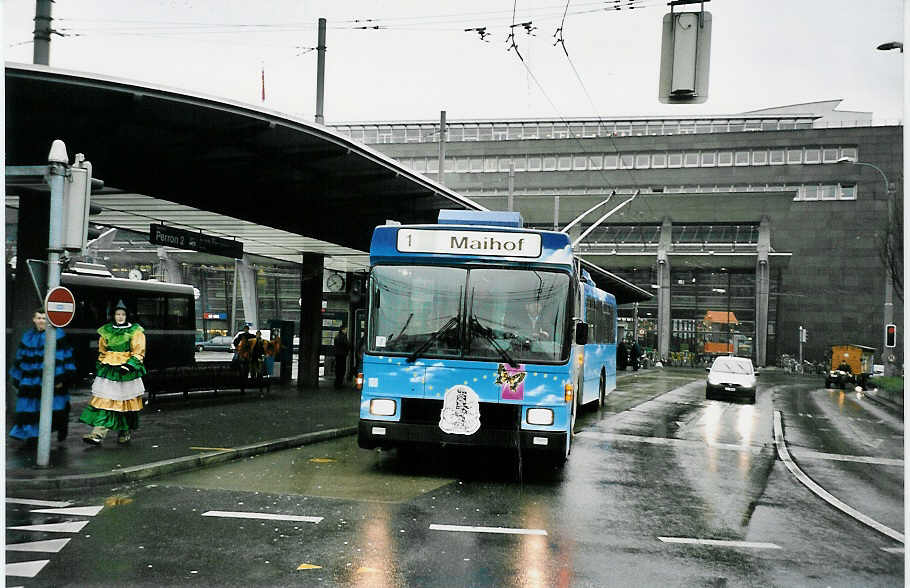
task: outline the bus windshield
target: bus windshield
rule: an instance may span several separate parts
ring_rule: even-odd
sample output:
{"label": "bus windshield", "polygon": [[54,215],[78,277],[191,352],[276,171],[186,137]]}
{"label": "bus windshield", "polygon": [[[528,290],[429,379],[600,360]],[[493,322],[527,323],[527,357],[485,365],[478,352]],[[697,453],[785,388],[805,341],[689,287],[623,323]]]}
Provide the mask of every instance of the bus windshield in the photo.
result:
{"label": "bus windshield", "polygon": [[566,317],[570,279],[566,273],[521,269],[410,266],[375,266],[371,275],[370,321],[367,350],[373,353],[408,355],[412,359],[421,356],[507,362],[511,363],[564,361],[568,356]]}

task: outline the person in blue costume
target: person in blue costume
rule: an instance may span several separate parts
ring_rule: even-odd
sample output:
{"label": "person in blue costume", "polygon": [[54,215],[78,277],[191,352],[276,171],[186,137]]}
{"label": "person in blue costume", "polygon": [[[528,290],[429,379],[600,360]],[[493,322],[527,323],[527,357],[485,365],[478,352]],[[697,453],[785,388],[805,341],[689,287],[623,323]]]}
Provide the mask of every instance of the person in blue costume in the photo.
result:
{"label": "person in blue costume", "polygon": [[[13,438],[24,441],[28,447],[37,443],[44,356],[46,317],[44,310],[39,308],[34,311],[32,319],[34,326],[24,333],[18,346],[13,365],[9,372],[12,383],[18,390],[15,412],[14,424],[9,434]],[[64,331],[58,328],[56,332],[56,347],[54,393],[52,408],[52,431],[57,431],[58,440],[63,441],[67,437],[70,408],[69,386],[75,380],[76,368],[73,358],[73,350],[65,336]]]}
{"label": "person in blue costume", "polygon": [[143,405],[142,396],[145,391],[142,378],[146,373],[144,362],[146,350],[146,338],[142,326],[127,321],[127,308],[121,300],[114,309],[113,321],[99,328],[99,355],[96,364],[96,376],[92,386],[92,398],[80,417],[80,421],[93,427],[91,432],[82,438],[85,443],[98,447],[111,429],[118,432],[117,443],[122,444],[130,442],[133,430],[138,428],[139,421],[138,414]]}

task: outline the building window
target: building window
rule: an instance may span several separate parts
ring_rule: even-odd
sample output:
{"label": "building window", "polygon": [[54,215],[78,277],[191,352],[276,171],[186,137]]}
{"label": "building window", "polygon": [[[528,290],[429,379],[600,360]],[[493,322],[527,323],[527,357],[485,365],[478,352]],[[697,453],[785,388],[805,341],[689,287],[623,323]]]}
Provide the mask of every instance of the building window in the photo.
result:
{"label": "building window", "polygon": [[785,164],[785,154],[784,150],[771,150],[769,154],[769,161],[771,165],[781,165]]}
{"label": "building window", "polygon": [[540,171],[541,167],[541,156],[528,156],[528,171]]}
{"label": "building window", "polygon": [[804,185],[800,188],[799,195],[800,193],[799,199],[807,201],[813,201],[818,200],[819,194],[819,186],[813,185]]}
{"label": "building window", "polygon": [[824,185],[819,187],[819,191],[820,199],[825,200],[835,200],[837,197],[837,186],[833,185]]}
{"label": "building window", "polygon": [[[406,129],[406,142],[411,143],[416,143],[420,142],[420,132],[419,127],[410,127]],[[450,130],[450,140],[455,140],[451,138],[452,130]]]}
{"label": "building window", "polygon": [[536,124],[524,124],[522,131],[522,137],[525,139],[538,139],[538,128]]}
{"label": "building window", "polygon": [[694,121],[680,121],[679,126],[679,134],[691,134],[695,133],[695,125]]}
{"label": "building window", "polygon": [[560,125],[554,125],[553,130],[553,138],[559,139],[568,138],[568,127]]}
{"label": "building window", "polygon": [[856,160],[858,156],[856,148],[848,147],[850,148],[841,148],[841,157],[845,157],[850,158]]}
{"label": "building window", "polygon": [[802,161],[802,149],[787,149],[787,164],[800,164]]}
{"label": "building window", "polygon": [[669,153],[668,156],[668,168],[678,168],[682,166],[682,153]]}
{"label": "building window", "polygon": [[507,139],[507,128],[502,126],[494,126],[492,130],[492,134],[493,140],[503,140]]}
{"label": "building window", "polygon": [[629,169],[633,168],[634,164],[634,156],[631,154],[620,154],[620,169]]}
{"label": "building window", "polygon": [[478,128],[478,140],[483,141],[490,141],[493,137],[492,126],[488,125],[480,125]]}
{"label": "building window", "polygon": [[512,157],[499,157],[498,160],[498,168],[500,172],[508,172],[513,164]]}
{"label": "building window", "polygon": [[744,131],[757,131],[761,130],[761,121],[757,120],[749,120],[745,122]]}
{"label": "building window", "polygon": [[664,121],[663,128],[664,134],[669,135],[678,134],[679,129],[679,125],[677,121]]}
{"label": "building window", "polygon": [[438,173],[438,158],[429,158],[427,161],[427,173]]}
{"label": "building window", "polygon": [[478,131],[477,127],[472,125],[473,126],[468,126],[464,128],[463,135],[463,141],[477,141],[478,137]]}
{"label": "building window", "polygon": [[542,167],[543,171],[556,171],[557,158],[554,156],[543,156],[543,165]]}
{"label": "building window", "polygon": [[507,136],[509,140],[517,140],[522,138],[522,126],[519,124],[510,124],[508,127]]}
{"label": "building window", "polygon": [[700,122],[696,121],[695,129],[696,133],[711,133],[711,125],[709,121]]}
{"label": "building window", "polygon": [[684,167],[698,167],[700,158],[698,152],[686,152],[684,155]]}
{"label": "building window", "polygon": [[553,134],[553,129],[552,125],[539,125],[539,131],[538,129],[540,139],[547,139],[552,138]]}
{"label": "building window", "polygon": [[701,153],[701,167],[714,167],[716,164],[716,156],[715,152],[711,151],[706,151]]}
{"label": "building window", "polygon": [[396,143],[401,143],[405,142],[405,128],[393,128],[391,134],[391,142]]}
{"label": "building window", "polygon": [[470,165],[470,159],[466,157],[457,157],[456,160],[456,171],[460,173],[467,173],[469,169]]}
{"label": "building window", "polygon": [[736,151],[735,154],[734,164],[737,166],[748,166],[750,163],[750,153],[746,151]]}
{"label": "building window", "polygon": [[455,170],[455,162],[453,158],[449,158],[447,157],[444,161],[444,168],[445,172],[454,172]]}
{"label": "building window", "polygon": [[390,128],[384,127],[386,128],[378,128],[378,142],[383,144],[391,142],[391,137],[392,133]]}
{"label": "building window", "polygon": [[360,128],[356,128],[358,129],[352,129],[351,134],[351,138],[355,140],[363,142],[364,132],[364,130]]}
{"label": "building window", "polygon": [[426,158],[418,158],[414,160],[414,171],[421,173],[425,173],[427,168]]}
{"label": "building window", "polygon": [[447,132],[447,140],[453,142],[459,142],[463,141],[464,132],[464,128],[460,126],[449,126]]}
{"label": "building window", "polygon": [[646,169],[650,167],[650,155],[645,153],[646,154],[635,154],[635,169]]}
{"label": "building window", "polygon": [[472,157],[470,160],[470,172],[475,173],[479,173],[483,171],[483,159],[479,157]]}
{"label": "building window", "polygon": [[572,156],[560,156],[558,159],[558,170],[563,171],[567,171],[572,169]]}
{"label": "building window", "polygon": [[718,159],[717,165],[722,167],[729,166],[733,166],[733,152],[729,151],[719,151],[717,155]]}
{"label": "building window", "polygon": [[587,170],[587,156],[575,156],[573,159],[572,170]]}
{"label": "building window", "polygon": [[647,126],[647,134],[652,135],[661,135],[663,131],[663,126],[662,122],[649,122]]}
{"label": "building window", "polygon": [[744,121],[740,120],[730,120],[728,123],[728,128],[729,132],[736,132],[743,131],[745,127]]}
{"label": "building window", "polygon": [[589,157],[589,169],[594,170],[599,170],[603,168],[603,155],[593,155]]}
{"label": "building window", "polygon": [[855,200],[857,195],[856,186],[855,184],[840,184],[840,199],[847,200]]}
{"label": "building window", "polygon": [[817,164],[821,162],[821,154],[820,149],[816,148],[806,148],[804,156],[804,163],[809,164]]}
{"label": "building window", "polygon": [[765,150],[757,150],[752,152],[752,165],[759,166],[767,165],[768,161],[768,152]]}
{"label": "building window", "polygon": [[822,161],[825,163],[835,163],[838,159],[838,148],[824,148],[822,151]]}
{"label": "building window", "polygon": [[615,135],[622,136],[628,136],[631,131],[631,124],[628,122],[617,122],[615,125]]}
{"label": "building window", "polygon": [[498,162],[497,158],[493,157],[484,157],[484,172],[496,172],[497,170]]}
{"label": "building window", "polygon": [[513,157],[514,167],[515,171],[526,171],[527,157],[523,155],[521,156]]}
{"label": "building window", "polygon": [[717,133],[724,132],[728,132],[728,123],[725,121],[717,121],[712,124],[712,132]]}
{"label": "building window", "polygon": [[617,169],[618,165],[618,156],[615,154],[605,154],[604,157],[604,166],[603,164],[604,169]]}
{"label": "building window", "polygon": [[667,168],[667,153],[653,153],[652,156],[652,168]]}

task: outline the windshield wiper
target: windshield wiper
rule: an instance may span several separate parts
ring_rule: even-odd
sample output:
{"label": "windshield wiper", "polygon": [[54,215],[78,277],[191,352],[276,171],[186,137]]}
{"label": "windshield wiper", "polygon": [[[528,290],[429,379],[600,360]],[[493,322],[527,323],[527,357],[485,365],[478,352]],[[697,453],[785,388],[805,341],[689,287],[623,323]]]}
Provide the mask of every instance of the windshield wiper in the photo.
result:
{"label": "windshield wiper", "polygon": [[496,340],[493,336],[491,328],[484,327],[476,317],[472,314],[470,321],[471,332],[476,332],[483,336],[500,355],[511,367],[515,368],[519,367],[517,363],[511,356]]}
{"label": "windshield wiper", "polygon": [[407,357],[407,362],[414,362],[418,356],[429,348],[432,343],[449,330],[460,323],[461,317],[459,316],[455,316],[450,319],[438,330],[433,333],[429,338]]}

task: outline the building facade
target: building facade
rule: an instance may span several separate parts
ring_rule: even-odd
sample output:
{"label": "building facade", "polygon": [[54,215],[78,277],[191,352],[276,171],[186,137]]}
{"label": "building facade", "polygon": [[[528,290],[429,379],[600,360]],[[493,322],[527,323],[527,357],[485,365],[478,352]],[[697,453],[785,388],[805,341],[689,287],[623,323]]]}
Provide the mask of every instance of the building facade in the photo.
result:
{"label": "building facade", "polygon": [[[733,115],[678,118],[655,118],[504,121],[450,121],[446,127],[443,172],[440,176],[439,123],[427,122],[340,124],[334,128],[370,145],[491,209],[519,210],[529,226],[561,230],[590,208],[608,201],[571,228],[582,256],[656,293],[653,300],[623,313],[631,322],[636,314],[635,334],[663,360],[681,361],[730,350],[772,364],[781,355],[799,356],[801,325],[808,332],[801,351],[805,359],[823,363],[832,344],[851,342],[878,348],[876,363],[882,363],[885,298],[884,240],[889,228],[889,210],[902,210],[902,126],[873,124],[870,113],[836,111],[838,100],[776,108]],[[902,299],[894,293],[893,320],[902,328]],[[903,365],[900,346],[883,357]],[[601,215],[620,207],[598,225]],[[717,316],[731,318],[719,325]]]}

